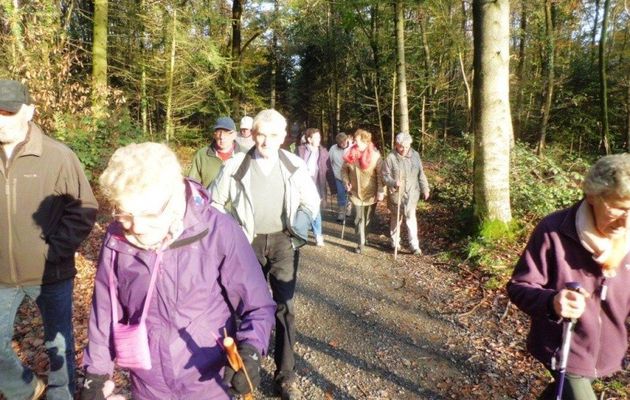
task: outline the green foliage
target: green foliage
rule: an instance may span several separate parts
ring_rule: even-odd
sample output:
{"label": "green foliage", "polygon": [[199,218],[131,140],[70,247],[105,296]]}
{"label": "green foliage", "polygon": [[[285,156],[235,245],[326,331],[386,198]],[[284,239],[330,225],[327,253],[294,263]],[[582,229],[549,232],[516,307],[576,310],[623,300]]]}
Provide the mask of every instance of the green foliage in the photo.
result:
{"label": "green foliage", "polygon": [[124,110],[113,114],[105,120],[96,122],[89,116],[66,113],[55,113],[53,117],[54,121],[54,137],[68,145],[77,155],[89,179],[93,181],[104,168],[109,158],[115,149],[133,142],[141,142],[147,140],[142,134],[141,130],[136,126],[128,113]]}
{"label": "green foliage", "polygon": [[580,184],[583,176],[588,167],[586,162],[580,158],[566,154],[565,149],[559,147],[547,149],[547,156],[543,158],[536,156],[532,150],[518,142],[513,151],[511,177],[511,193],[513,212],[518,221],[537,221],[542,217],[556,210],[564,208],[578,200],[581,196]]}

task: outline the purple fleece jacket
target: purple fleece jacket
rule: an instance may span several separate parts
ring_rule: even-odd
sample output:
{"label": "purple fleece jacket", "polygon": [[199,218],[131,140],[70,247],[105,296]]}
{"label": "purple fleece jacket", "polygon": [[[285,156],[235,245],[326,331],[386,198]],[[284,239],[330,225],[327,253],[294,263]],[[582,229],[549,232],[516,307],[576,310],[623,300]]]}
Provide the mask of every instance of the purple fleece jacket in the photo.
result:
{"label": "purple fleece jacket", "polygon": [[[229,398],[221,383],[226,359],[214,336],[223,337],[224,326],[238,342],[251,344],[265,355],[274,321],[275,304],[271,297],[259,263],[241,228],[228,216],[211,207],[208,192],[197,184],[187,180],[187,208],[184,219],[184,233],[163,252],[163,260],[146,320],[153,368],[147,371],[139,370],[130,371],[134,399],[195,399],[202,398],[225,399]],[[155,251],[141,250],[126,241],[119,223],[112,223],[109,227],[100,253],[89,325],[89,341],[84,353],[84,364],[90,373],[112,375],[115,355],[111,334],[112,320],[108,273],[114,267],[118,284],[119,313],[125,322],[138,323],[156,255]],[[241,321],[237,329],[234,316],[224,294],[229,298]],[[116,255],[112,266],[112,251]]]}
{"label": "purple fleece jacket", "polygon": [[[531,326],[527,341],[527,348],[534,357],[550,368],[552,359],[561,345],[562,325],[553,311],[551,298],[569,282],[577,282],[592,295],[586,301],[586,310],[575,326],[567,368],[568,373],[591,378],[606,376],[624,368],[627,349],[627,332],[625,321],[630,312],[630,253],[623,259],[615,277],[604,279],[599,265],[593,260],[592,255],[580,243],[575,224],[576,212],[579,206],[579,202],[570,208],[556,212],[546,217],[538,224],[517,264],[507,289],[511,301],[531,317]],[[602,288],[605,284],[607,288],[606,300],[601,299]]]}

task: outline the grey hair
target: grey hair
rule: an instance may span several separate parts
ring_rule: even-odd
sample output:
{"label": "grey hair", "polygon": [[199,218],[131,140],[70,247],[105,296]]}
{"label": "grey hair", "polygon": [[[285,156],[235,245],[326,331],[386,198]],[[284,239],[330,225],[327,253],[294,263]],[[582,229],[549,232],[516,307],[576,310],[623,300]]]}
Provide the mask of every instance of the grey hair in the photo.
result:
{"label": "grey hair", "polygon": [[413,140],[410,134],[403,132],[397,134],[395,140],[397,144],[404,145],[409,145],[411,144]]}
{"label": "grey hair", "polygon": [[616,196],[624,198],[630,197],[630,154],[627,153],[605,156],[599,159],[590,169],[586,176],[582,186],[584,194],[588,195],[605,197]]}
{"label": "grey hair", "polygon": [[257,134],[261,129],[266,133],[272,132],[286,135],[287,121],[279,112],[274,109],[266,109],[259,112],[255,117],[253,122],[252,129],[253,134]]}
{"label": "grey hair", "polygon": [[183,183],[182,168],[174,152],[165,144],[150,142],[137,144],[133,143],[116,150],[109,161],[107,167],[99,178],[99,182],[105,196],[111,201],[118,204],[132,196],[170,190]]}

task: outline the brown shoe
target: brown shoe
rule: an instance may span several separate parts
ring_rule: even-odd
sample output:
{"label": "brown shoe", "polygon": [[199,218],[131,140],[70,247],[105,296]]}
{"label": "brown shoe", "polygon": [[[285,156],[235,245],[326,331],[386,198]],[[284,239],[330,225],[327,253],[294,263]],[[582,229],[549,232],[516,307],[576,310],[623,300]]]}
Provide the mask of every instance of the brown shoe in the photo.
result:
{"label": "brown shoe", "polygon": [[36,377],[34,380],[34,392],[32,398],[32,400],[37,400],[41,398],[44,394],[46,390],[47,385],[46,384],[42,379]]}
{"label": "brown shoe", "polygon": [[293,381],[294,382],[283,382],[280,387],[281,400],[296,400],[301,399],[301,392],[297,386],[297,382]]}

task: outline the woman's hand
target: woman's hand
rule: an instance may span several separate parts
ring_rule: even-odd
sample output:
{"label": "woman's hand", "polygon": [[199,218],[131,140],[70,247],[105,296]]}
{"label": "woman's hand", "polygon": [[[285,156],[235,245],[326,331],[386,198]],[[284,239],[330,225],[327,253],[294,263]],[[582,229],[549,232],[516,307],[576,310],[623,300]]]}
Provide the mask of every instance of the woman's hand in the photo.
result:
{"label": "woman's hand", "polygon": [[553,303],[554,310],[557,315],[564,318],[573,319],[580,318],[585,309],[586,303],[586,299],[591,297],[589,292],[581,288],[577,291],[567,289],[563,289],[554,296]]}

